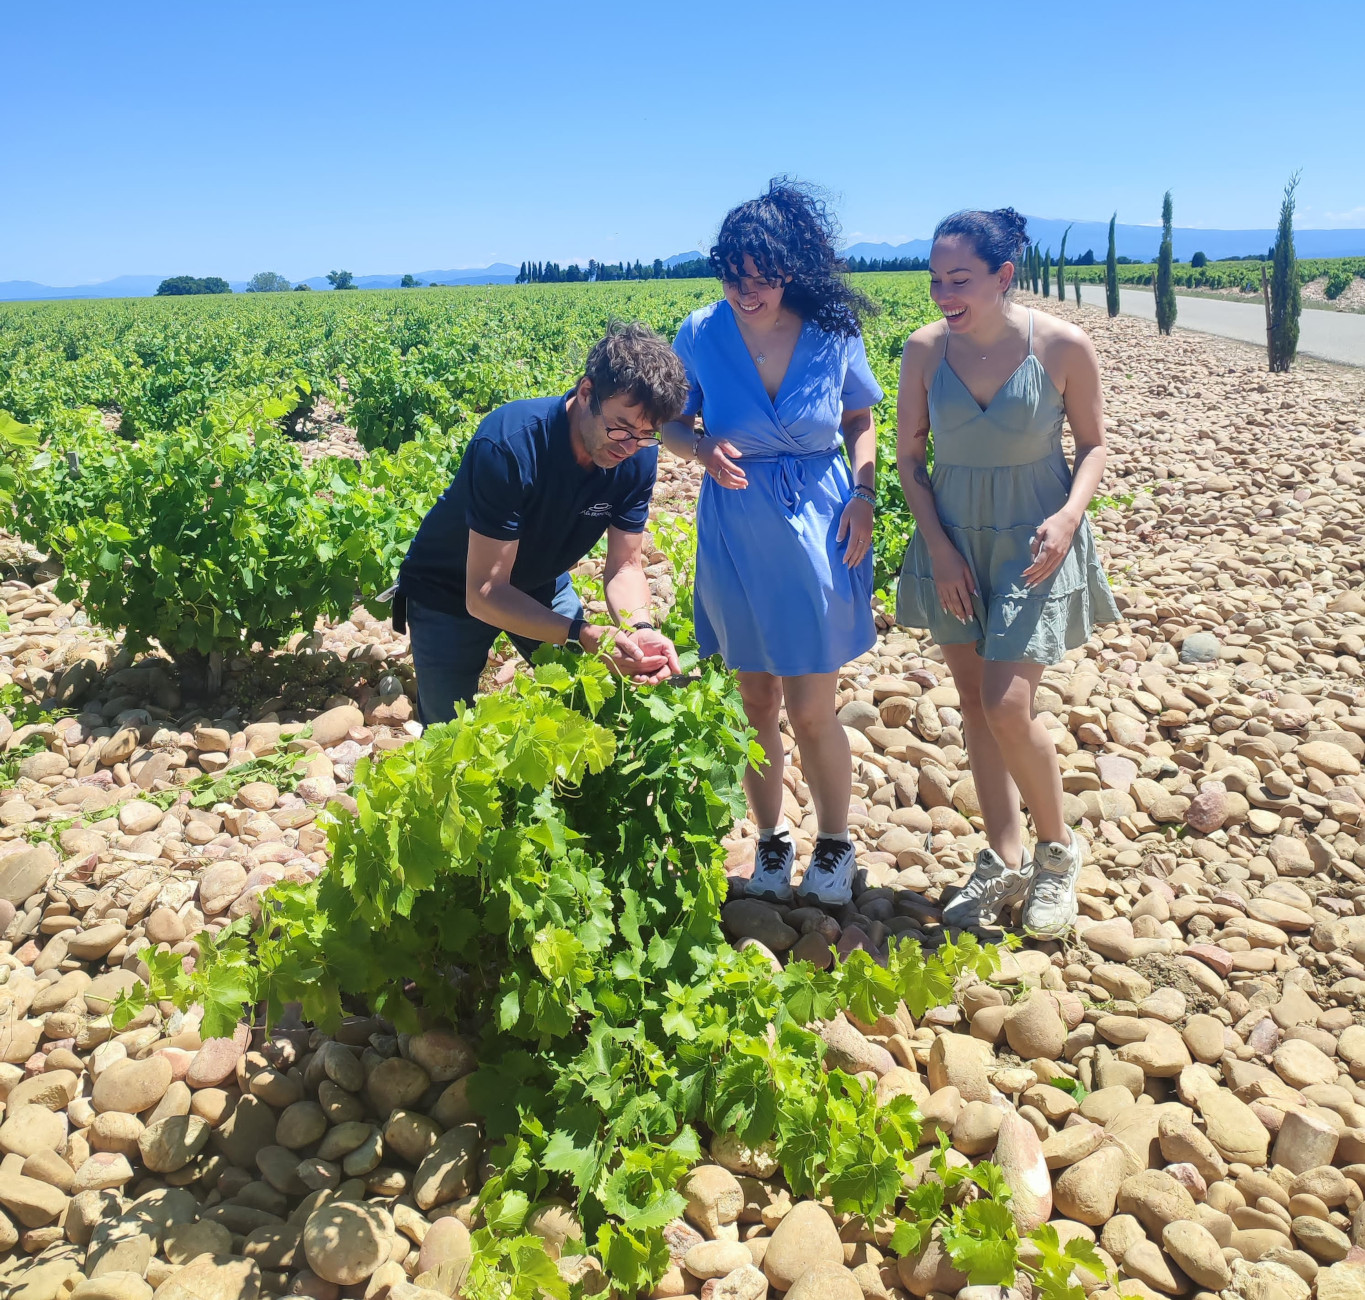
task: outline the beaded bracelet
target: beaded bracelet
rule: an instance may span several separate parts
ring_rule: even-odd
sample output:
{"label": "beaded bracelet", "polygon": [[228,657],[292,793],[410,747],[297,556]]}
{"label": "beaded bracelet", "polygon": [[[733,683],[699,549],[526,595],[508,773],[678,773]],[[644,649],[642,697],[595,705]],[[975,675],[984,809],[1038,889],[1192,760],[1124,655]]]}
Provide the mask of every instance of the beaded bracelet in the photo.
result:
{"label": "beaded bracelet", "polygon": [[875,494],[872,489],[858,485],[853,488],[851,495],[871,505],[875,506],[876,502]]}

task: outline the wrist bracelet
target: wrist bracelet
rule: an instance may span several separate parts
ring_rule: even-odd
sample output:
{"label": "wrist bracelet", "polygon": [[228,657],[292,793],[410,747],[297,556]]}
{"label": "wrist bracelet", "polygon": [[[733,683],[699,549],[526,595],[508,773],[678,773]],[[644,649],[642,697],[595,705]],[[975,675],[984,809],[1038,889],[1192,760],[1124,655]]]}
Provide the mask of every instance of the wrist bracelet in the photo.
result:
{"label": "wrist bracelet", "polygon": [[645,620],[641,620],[630,625],[630,631],[651,630],[656,630],[655,626],[652,622]]}
{"label": "wrist bracelet", "polygon": [[875,492],[871,489],[858,484],[852,490],[851,495],[870,504],[875,506],[876,502]]}
{"label": "wrist bracelet", "polygon": [[691,452],[691,457],[695,462],[699,459],[698,455],[700,444],[708,435],[703,431],[695,432]]}

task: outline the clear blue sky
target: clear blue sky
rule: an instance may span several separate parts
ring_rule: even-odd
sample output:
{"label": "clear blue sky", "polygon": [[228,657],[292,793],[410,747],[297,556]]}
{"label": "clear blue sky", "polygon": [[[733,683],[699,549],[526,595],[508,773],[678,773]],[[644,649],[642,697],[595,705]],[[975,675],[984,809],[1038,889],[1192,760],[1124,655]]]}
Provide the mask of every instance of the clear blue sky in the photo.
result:
{"label": "clear blue sky", "polygon": [[1170,186],[1179,226],[1270,227],[1286,176],[1301,166],[1300,226],[1365,226],[1365,103],[1357,67],[1365,26],[1361,0],[1155,0],[1150,4],[843,2],[699,0],[689,5],[610,3],[238,0],[59,4],[14,0],[0,14],[4,74],[0,132],[0,277],[70,285],[127,273],[247,275],[268,268],[296,278],[343,266],[358,274],[480,266],[496,260],[663,257],[709,241],[723,212],[781,170],[821,183],[834,194],[849,242],[926,236],[939,216],[958,207],[1011,204],[1027,214],[1154,223]]}

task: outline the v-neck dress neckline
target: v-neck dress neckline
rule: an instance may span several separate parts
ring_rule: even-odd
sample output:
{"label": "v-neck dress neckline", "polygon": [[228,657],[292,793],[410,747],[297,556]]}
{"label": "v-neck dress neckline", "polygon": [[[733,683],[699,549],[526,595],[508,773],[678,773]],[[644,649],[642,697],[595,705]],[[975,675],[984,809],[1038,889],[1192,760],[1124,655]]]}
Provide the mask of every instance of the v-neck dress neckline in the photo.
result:
{"label": "v-neck dress neckline", "polygon": [[776,416],[780,409],[789,380],[797,366],[798,356],[805,341],[810,321],[803,319],[786,368],[778,385],[776,395],[769,395],[761,373],[738,324],[737,316],[726,298],[724,303],[739,346],[748,359],[755,382]]}
{"label": "v-neck dress neckline", "polygon": [[946,350],[941,364],[976,406],[979,412],[984,415],[991,410],[997,400],[1010,386],[1021,371],[1033,356],[1031,351],[1026,356],[997,389],[988,402],[983,405],[955,369],[946,356]]}
{"label": "v-neck dress neckline", "polygon": [[1031,360],[1036,360],[1034,348],[1034,315],[1031,308],[1028,314],[1027,348],[1026,355],[995,391],[991,398],[985,404],[981,403],[964,379],[960,376],[947,356],[948,345],[952,334],[945,330],[944,347],[939,368],[947,370],[972,402],[979,414],[984,415],[990,411],[1002,393],[1009,389],[1020,373]]}

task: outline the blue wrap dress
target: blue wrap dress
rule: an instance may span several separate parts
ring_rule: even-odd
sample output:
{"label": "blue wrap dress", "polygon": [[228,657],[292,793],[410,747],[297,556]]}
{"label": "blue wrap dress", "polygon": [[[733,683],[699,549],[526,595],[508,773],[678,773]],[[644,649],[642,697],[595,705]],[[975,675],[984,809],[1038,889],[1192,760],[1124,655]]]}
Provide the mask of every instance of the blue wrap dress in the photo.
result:
{"label": "blue wrap dress", "polygon": [[871,408],[884,394],[869,369],[862,337],[844,337],[805,321],[776,399],[770,399],[728,302],[722,300],[693,312],[681,325],[673,346],[686,371],[690,389],[684,419],[701,412],[707,434],[735,444],[749,486],[733,491],[705,476],[697,507],[698,552],[694,594],[696,635],[703,656],[719,652],[728,668],[787,677],[832,672],[872,647],[877,636],[871,605],[873,558],[871,552],[852,570],[844,562],[845,541],[836,541],[841,516],[853,487],[840,427],[844,411]]}

